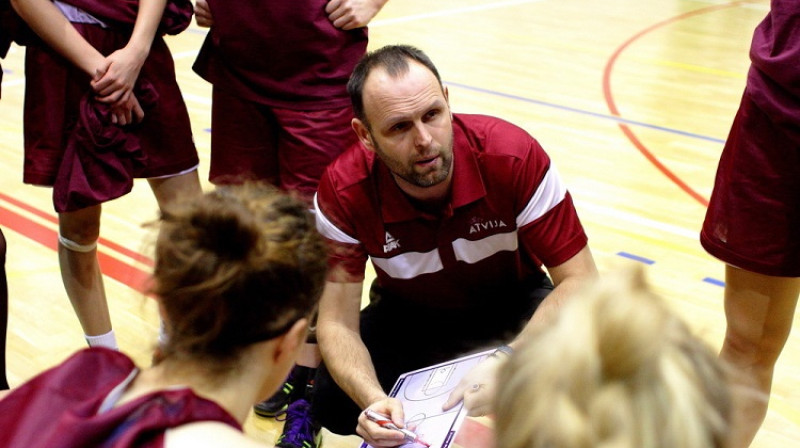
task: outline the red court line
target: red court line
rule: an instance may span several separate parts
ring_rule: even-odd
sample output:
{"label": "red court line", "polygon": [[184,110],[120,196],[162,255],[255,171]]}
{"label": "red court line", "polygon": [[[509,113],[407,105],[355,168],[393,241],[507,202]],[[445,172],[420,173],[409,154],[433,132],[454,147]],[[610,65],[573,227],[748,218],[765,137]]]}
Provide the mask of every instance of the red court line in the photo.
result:
{"label": "red court line", "polygon": [[[634,42],[643,36],[659,28],[690,17],[741,5],[748,2],[742,1],[737,1],[729,3],[709,6],[682,14],[657,23],[635,34],[616,49],[606,64],[603,77],[603,91],[610,113],[615,116],[621,117],[614,100],[611,85],[611,73],[618,57],[625,50]],[[645,157],[650,162],[669,179],[702,205],[708,207],[708,200],[693,189],[664,165],[638,138],[628,125],[620,122],[618,125],[624,134],[631,142]]]}
{"label": "red court line", "polygon": [[[109,240],[102,237],[100,237],[98,242],[103,245],[138,262],[142,263],[148,266],[153,266],[154,264],[152,259]],[[10,196],[0,193],[0,199],[16,206],[34,215],[58,225],[58,218],[51,214],[45,212],[18,200]]]}
{"label": "red court line", "polygon": [[[0,225],[16,232],[52,250],[57,252],[57,232],[0,205]],[[104,274],[140,292],[145,292],[149,274],[129,264],[98,250],[97,254],[101,269]],[[7,257],[24,256],[24,254],[14,254],[9,247]],[[0,194],[4,200],[6,195]]]}

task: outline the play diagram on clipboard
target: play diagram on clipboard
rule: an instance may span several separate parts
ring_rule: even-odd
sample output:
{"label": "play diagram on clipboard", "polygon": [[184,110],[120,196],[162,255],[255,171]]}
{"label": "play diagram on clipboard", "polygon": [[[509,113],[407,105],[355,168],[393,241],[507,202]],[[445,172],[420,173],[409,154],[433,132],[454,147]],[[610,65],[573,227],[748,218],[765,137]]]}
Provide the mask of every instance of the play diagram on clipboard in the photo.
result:
{"label": "play diagram on clipboard", "polygon": [[[432,448],[448,448],[467,413],[462,404],[443,412],[442,407],[449,395],[466,373],[495,350],[489,350],[403,374],[398,379],[389,395],[399,399],[403,404],[406,427],[416,433],[420,439],[427,441]],[[402,448],[423,448],[425,446],[417,443],[405,443]],[[365,441],[360,448],[372,448]]]}

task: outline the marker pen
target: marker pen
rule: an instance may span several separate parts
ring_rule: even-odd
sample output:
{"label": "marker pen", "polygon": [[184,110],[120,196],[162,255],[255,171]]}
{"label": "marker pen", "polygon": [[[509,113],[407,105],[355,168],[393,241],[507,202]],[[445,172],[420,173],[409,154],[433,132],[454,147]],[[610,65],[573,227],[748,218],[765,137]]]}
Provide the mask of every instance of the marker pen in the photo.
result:
{"label": "marker pen", "polygon": [[389,417],[369,409],[365,409],[364,413],[368,419],[376,423],[384,428],[398,431],[402,433],[406,441],[421,444],[430,448],[430,444],[424,441],[417,436],[417,434],[407,429],[402,429],[396,426]]}

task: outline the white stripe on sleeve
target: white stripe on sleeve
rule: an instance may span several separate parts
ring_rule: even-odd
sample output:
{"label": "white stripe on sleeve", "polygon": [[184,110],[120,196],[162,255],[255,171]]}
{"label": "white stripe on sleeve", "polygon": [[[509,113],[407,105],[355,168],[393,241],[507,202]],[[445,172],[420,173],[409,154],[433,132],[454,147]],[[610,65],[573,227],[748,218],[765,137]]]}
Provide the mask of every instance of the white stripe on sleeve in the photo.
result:
{"label": "white stripe on sleeve", "polygon": [[555,167],[551,161],[550,167],[529,202],[516,219],[517,228],[520,228],[530,223],[543,216],[561,202],[565,197],[567,191]]}
{"label": "white stripe on sleeve", "polygon": [[351,237],[337,227],[327,218],[319,207],[317,199],[317,193],[314,196],[314,207],[316,211],[315,218],[317,231],[323,236],[337,242],[349,244],[359,244],[359,241]]}

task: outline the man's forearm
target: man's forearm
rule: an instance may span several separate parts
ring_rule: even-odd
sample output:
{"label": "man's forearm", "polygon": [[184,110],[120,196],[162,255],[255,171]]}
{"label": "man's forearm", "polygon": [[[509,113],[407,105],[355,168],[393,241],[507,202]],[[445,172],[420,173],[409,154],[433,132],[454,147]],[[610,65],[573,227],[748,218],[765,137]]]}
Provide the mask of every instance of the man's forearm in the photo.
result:
{"label": "man's forearm", "polygon": [[525,339],[532,330],[543,323],[555,318],[564,300],[572,300],[579,290],[597,279],[598,273],[590,249],[587,245],[566,262],[560,265],[548,268],[551,277],[556,286],[540,305],[522,331],[509,345],[515,347],[518,342]]}
{"label": "man's forearm", "polygon": [[554,318],[557,314],[559,309],[567,298],[574,294],[575,290],[580,288],[583,283],[578,279],[568,279],[557,286],[540,304],[531,318],[525,326],[522,331],[509,345],[515,347],[518,341],[524,340],[527,334],[534,328],[542,323]]}
{"label": "man's forearm", "polygon": [[359,335],[351,330],[342,326],[320,324],[318,328],[318,340],[324,361],[331,375],[341,389],[357,403],[362,409],[375,402],[386,397],[386,394],[381,387],[369,354]]}

